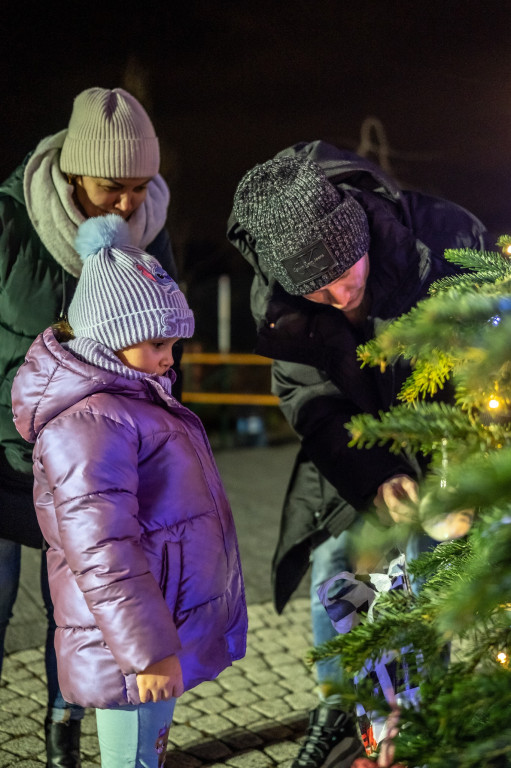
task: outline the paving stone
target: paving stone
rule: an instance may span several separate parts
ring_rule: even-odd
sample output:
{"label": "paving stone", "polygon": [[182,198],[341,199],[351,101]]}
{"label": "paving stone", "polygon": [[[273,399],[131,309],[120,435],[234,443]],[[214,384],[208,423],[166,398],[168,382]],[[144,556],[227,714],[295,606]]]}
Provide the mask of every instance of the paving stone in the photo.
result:
{"label": "paving stone", "polygon": [[313,670],[305,664],[301,664],[295,660],[291,663],[289,663],[289,656],[287,656],[287,663],[280,665],[276,671],[278,675],[285,678],[294,679],[301,677],[313,678]]}
{"label": "paving stone", "polygon": [[285,715],[280,718],[281,722],[293,730],[297,734],[303,735],[309,723],[309,712],[292,712]]}
{"label": "paving stone", "polygon": [[224,670],[221,673],[217,679],[220,683],[223,680],[231,678],[240,676],[242,673],[240,666],[244,660],[240,660],[235,662],[234,662],[232,666],[228,667]]}
{"label": "paving stone", "polygon": [[10,687],[12,687],[14,679],[17,683],[20,681],[26,679],[33,679],[32,671],[21,665],[9,674],[1,672],[6,684]]}
{"label": "paving stone", "polygon": [[280,684],[270,684],[266,685],[257,685],[252,688],[252,691],[260,698],[265,700],[274,699],[274,700],[281,699],[286,695],[288,695],[287,690],[283,688]]}
{"label": "paving stone", "polygon": [[258,696],[250,690],[226,691],[222,698],[230,704],[237,707],[242,707],[250,704],[255,701],[259,700]]}
{"label": "paving stone", "polygon": [[263,619],[259,616],[251,615],[249,613],[248,627],[249,625],[249,632],[252,632],[264,627],[265,623]]}
{"label": "paving stone", "polygon": [[202,736],[201,732],[189,726],[183,725],[174,725],[170,728],[169,735],[169,742],[181,748],[199,742]]}
{"label": "paving stone", "polygon": [[275,744],[269,745],[264,748],[264,752],[270,756],[273,760],[279,764],[285,760],[291,760],[296,757],[298,750],[297,744],[294,742],[285,740]]}
{"label": "paving stone", "polygon": [[230,691],[234,691],[241,690],[247,687],[247,676],[242,674],[238,674],[237,676],[233,676],[229,678],[225,679],[219,679],[219,683],[224,690]]}
{"label": "paving stone", "polygon": [[268,657],[268,661],[271,667],[278,672],[281,666],[287,665],[289,662],[289,653],[280,652],[282,653],[277,653]]}
{"label": "paving stone", "polygon": [[202,714],[201,710],[196,708],[197,704],[205,700],[200,700],[196,702],[193,702],[193,705],[182,705],[179,700],[175,708],[173,718],[173,728],[177,724],[183,724],[194,721]]}
{"label": "paving stone", "polygon": [[25,716],[13,717],[12,716],[0,725],[1,730],[12,736],[20,736],[26,734],[32,734],[38,730],[38,723],[31,718]]}
{"label": "paving stone", "polygon": [[202,761],[208,763],[220,760],[228,757],[232,755],[232,750],[225,743],[215,740],[194,744],[189,747],[185,750]]}
{"label": "paving stone", "polygon": [[227,744],[232,750],[237,751],[245,750],[264,745],[264,740],[259,735],[252,731],[240,728],[232,730],[222,736],[221,741]]}
{"label": "paving stone", "polygon": [[269,765],[273,765],[271,758],[260,751],[253,750],[242,754],[234,756],[226,760],[227,765],[233,766],[236,768],[264,768]]}
{"label": "paving stone", "polygon": [[262,685],[276,682],[280,680],[279,673],[278,675],[276,671],[272,671],[266,667],[265,668],[252,670],[247,671],[247,678],[254,683]]}
{"label": "paving stone", "polygon": [[191,690],[184,693],[179,699],[178,704],[181,705],[189,705],[194,702],[197,698],[196,692],[197,688]]}
{"label": "paving stone", "polygon": [[99,755],[100,751],[99,746],[99,742],[96,734],[82,734],[80,741],[82,751],[89,756],[94,756]]}
{"label": "paving stone", "polygon": [[247,675],[252,672],[264,670],[269,670],[270,668],[267,662],[261,655],[257,655],[253,654],[252,656],[246,658],[243,668],[244,674]]}
{"label": "paving stone", "polygon": [[309,691],[312,692],[317,684],[315,679],[311,676],[298,675],[295,679],[290,678],[288,679],[281,679],[280,682],[281,687],[285,688],[291,692]]}
{"label": "paving stone", "polygon": [[277,700],[273,699],[263,701],[252,704],[252,708],[270,719],[279,719],[280,716],[285,714],[290,711],[289,705],[281,699]]}
{"label": "paving stone", "polygon": [[270,628],[266,628],[259,630],[255,633],[257,640],[261,642],[274,643],[279,636],[279,632],[272,627]]}
{"label": "paving stone", "polygon": [[46,716],[47,708],[47,701],[48,695],[46,683],[45,682],[44,686],[35,690],[30,694],[29,693],[30,698],[36,702],[39,707],[31,713],[31,717],[33,717],[39,721],[43,722]]}
{"label": "paving stone", "polygon": [[232,707],[225,711],[224,717],[233,723],[238,726],[248,726],[252,723],[256,722],[260,720],[261,714],[248,706],[242,707]]}
{"label": "paving stone", "polygon": [[204,733],[217,736],[224,731],[232,729],[232,725],[230,721],[219,715],[206,715],[202,717],[195,723],[196,727]]}
{"label": "paving stone", "polygon": [[289,726],[279,722],[268,720],[260,720],[260,719],[255,722],[247,725],[248,729],[253,731],[259,735],[266,743],[296,737],[295,731]]}
{"label": "paving stone", "polygon": [[212,696],[221,696],[222,692],[221,686],[215,681],[207,681],[202,683],[194,689],[198,697],[205,698]]}
{"label": "paving stone", "polygon": [[262,639],[257,639],[252,641],[256,651],[258,650],[262,653],[264,653],[267,659],[281,652],[282,648],[278,643]]}
{"label": "paving stone", "polygon": [[81,722],[81,730],[82,736],[86,734],[86,735],[97,734],[97,727],[95,714],[89,710],[87,710],[85,715]]}
{"label": "paving stone", "polygon": [[44,654],[42,650],[38,648],[34,648],[16,652],[11,655],[15,660],[26,667],[30,668],[32,664],[42,660],[44,661]]}
{"label": "paving stone", "polygon": [[[13,765],[12,760],[12,755],[7,755],[7,753],[3,752],[0,752],[0,768],[9,768]],[[40,768],[40,766],[37,767]]]}
{"label": "paving stone", "polygon": [[205,714],[217,714],[229,708],[229,701],[225,701],[225,694],[224,698],[210,697],[203,699],[199,699],[193,703],[190,709],[195,711],[195,720],[198,716],[201,717]]}
{"label": "paving stone", "polygon": [[44,745],[38,737],[34,735],[26,735],[11,740],[3,744],[3,750],[20,757],[31,757],[38,754],[44,747]]}
{"label": "paving stone", "polygon": [[299,692],[291,693],[285,696],[284,700],[292,710],[310,710],[316,708],[318,705],[318,698],[316,694],[312,692],[300,691]]}
{"label": "paving stone", "polygon": [[36,678],[31,677],[27,677],[24,679],[16,681],[17,692],[25,698],[30,698],[36,701],[39,707],[41,703],[41,698],[43,698],[46,707],[47,695],[47,688],[46,683]]}
{"label": "paving stone", "polygon": [[198,768],[202,765],[202,761],[186,753],[176,750],[168,750],[166,757],[165,766],[169,768]]}
{"label": "paving stone", "polygon": [[13,715],[27,715],[36,710],[39,709],[39,704],[36,702],[28,698],[19,696],[10,698],[9,700],[1,703],[1,709]]}

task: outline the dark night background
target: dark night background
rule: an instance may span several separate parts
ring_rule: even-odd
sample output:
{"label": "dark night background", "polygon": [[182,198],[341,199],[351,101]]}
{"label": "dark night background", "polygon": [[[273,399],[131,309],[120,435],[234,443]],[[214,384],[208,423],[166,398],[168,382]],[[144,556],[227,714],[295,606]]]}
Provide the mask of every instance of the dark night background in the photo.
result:
{"label": "dark night background", "polygon": [[[1,14],[3,88],[1,175],[4,179],[42,137],[66,127],[75,94],[90,86],[125,87],[139,97],[152,117],[162,144],[162,171],[172,191],[169,223],[182,279],[198,318],[198,338],[208,349],[216,348],[216,276],[231,273],[233,284],[233,350],[251,350],[253,330],[248,308],[250,269],[225,239],[225,229],[235,187],[245,171],[293,142],[321,138],[350,149],[360,149],[362,122],[372,116],[382,125],[388,144],[390,169],[402,183],[452,199],[475,212],[495,236],[511,231],[509,196],[511,185],[511,1],[497,0],[454,2],[450,0],[320,0],[314,1],[172,0],[165,2],[48,3],[30,7],[24,3],[5,2]],[[371,139],[382,141],[373,130]]]}

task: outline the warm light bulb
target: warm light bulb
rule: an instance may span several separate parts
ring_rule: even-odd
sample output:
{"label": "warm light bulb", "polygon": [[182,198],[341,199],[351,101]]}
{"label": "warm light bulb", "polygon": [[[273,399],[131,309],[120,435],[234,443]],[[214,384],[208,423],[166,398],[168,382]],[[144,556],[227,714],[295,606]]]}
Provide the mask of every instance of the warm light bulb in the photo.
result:
{"label": "warm light bulb", "polygon": [[503,665],[507,664],[508,660],[508,657],[506,653],[504,652],[499,652],[497,655],[497,660]]}
{"label": "warm light bulb", "polygon": [[492,397],[489,401],[488,403],[488,407],[492,409],[496,409],[500,407],[500,402],[496,397]]}
{"label": "warm light bulb", "polygon": [[511,254],[511,244],[510,244],[505,248],[505,252],[509,254]]}

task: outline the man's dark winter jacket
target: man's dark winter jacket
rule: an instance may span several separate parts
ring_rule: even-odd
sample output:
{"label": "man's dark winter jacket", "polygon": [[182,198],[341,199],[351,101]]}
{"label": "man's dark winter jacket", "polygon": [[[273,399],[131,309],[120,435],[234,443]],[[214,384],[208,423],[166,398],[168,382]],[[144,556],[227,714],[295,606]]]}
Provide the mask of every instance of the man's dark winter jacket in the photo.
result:
{"label": "man's dark winter jacket", "polygon": [[[14,376],[36,336],[66,312],[78,280],[62,268],[43,245],[28,216],[23,191],[23,176],[27,158],[0,187],[0,477],[0,537],[37,547],[42,541],[32,502],[32,447],[21,438],[13,424],[11,401],[11,389]],[[164,228],[146,250],[159,260],[174,278],[176,272],[168,233]]]}
{"label": "man's dark winter jacket", "polygon": [[417,478],[421,470],[416,457],[392,455],[384,446],[362,451],[348,446],[350,436],[344,426],[356,412],[375,414],[392,406],[410,369],[402,362],[383,373],[373,368],[362,368],[356,358],[356,347],[374,337],[380,325],[408,311],[426,295],[433,281],[456,272],[456,268],[442,257],[446,248],[485,248],[485,226],[471,214],[455,204],[417,192],[403,191],[382,170],[363,158],[319,141],[287,148],[280,155],[302,153],[319,163],[332,182],[352,195],[367,213],[370,232],[368,293],[370,301],[369,316],[362,327],[354,328],[338,309],[289,295],[263,271],[257,255],[257,243],[231,218],[227,236],[254,268],[255,274],[251,292],[251,305],[258,333],[255,352],[273,358],[273,391],[280,397],[282,411],[299,436],[302,445],[287,492],[273,572],[276,608],[281,611],[307,569],[311,545],[331,534],[336,535],[350,525],[358,511],[365,509],[374,497],[380,484],[394,475],[404,473]]}

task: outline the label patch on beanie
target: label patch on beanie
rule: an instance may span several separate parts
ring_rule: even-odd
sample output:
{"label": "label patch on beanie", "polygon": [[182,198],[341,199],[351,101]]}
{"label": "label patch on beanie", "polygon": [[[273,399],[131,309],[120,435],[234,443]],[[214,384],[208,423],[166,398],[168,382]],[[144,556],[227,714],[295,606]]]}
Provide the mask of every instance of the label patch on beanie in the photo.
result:
{"label": "label patch on beanie", "polygon": [[318,277],[336,264],[336,260],[324,240],[319,240],[301,251],[283,260],[281,263],[290,278],[297,287],[303,284]]}
{"label": "label patch on beanie", "polygon": [[174,281],[158,263],[146,261],[144,264],[140,263],[136,263],[136,268],[142,275],[148,279],[161,285],[169,285],[174,283]]}

